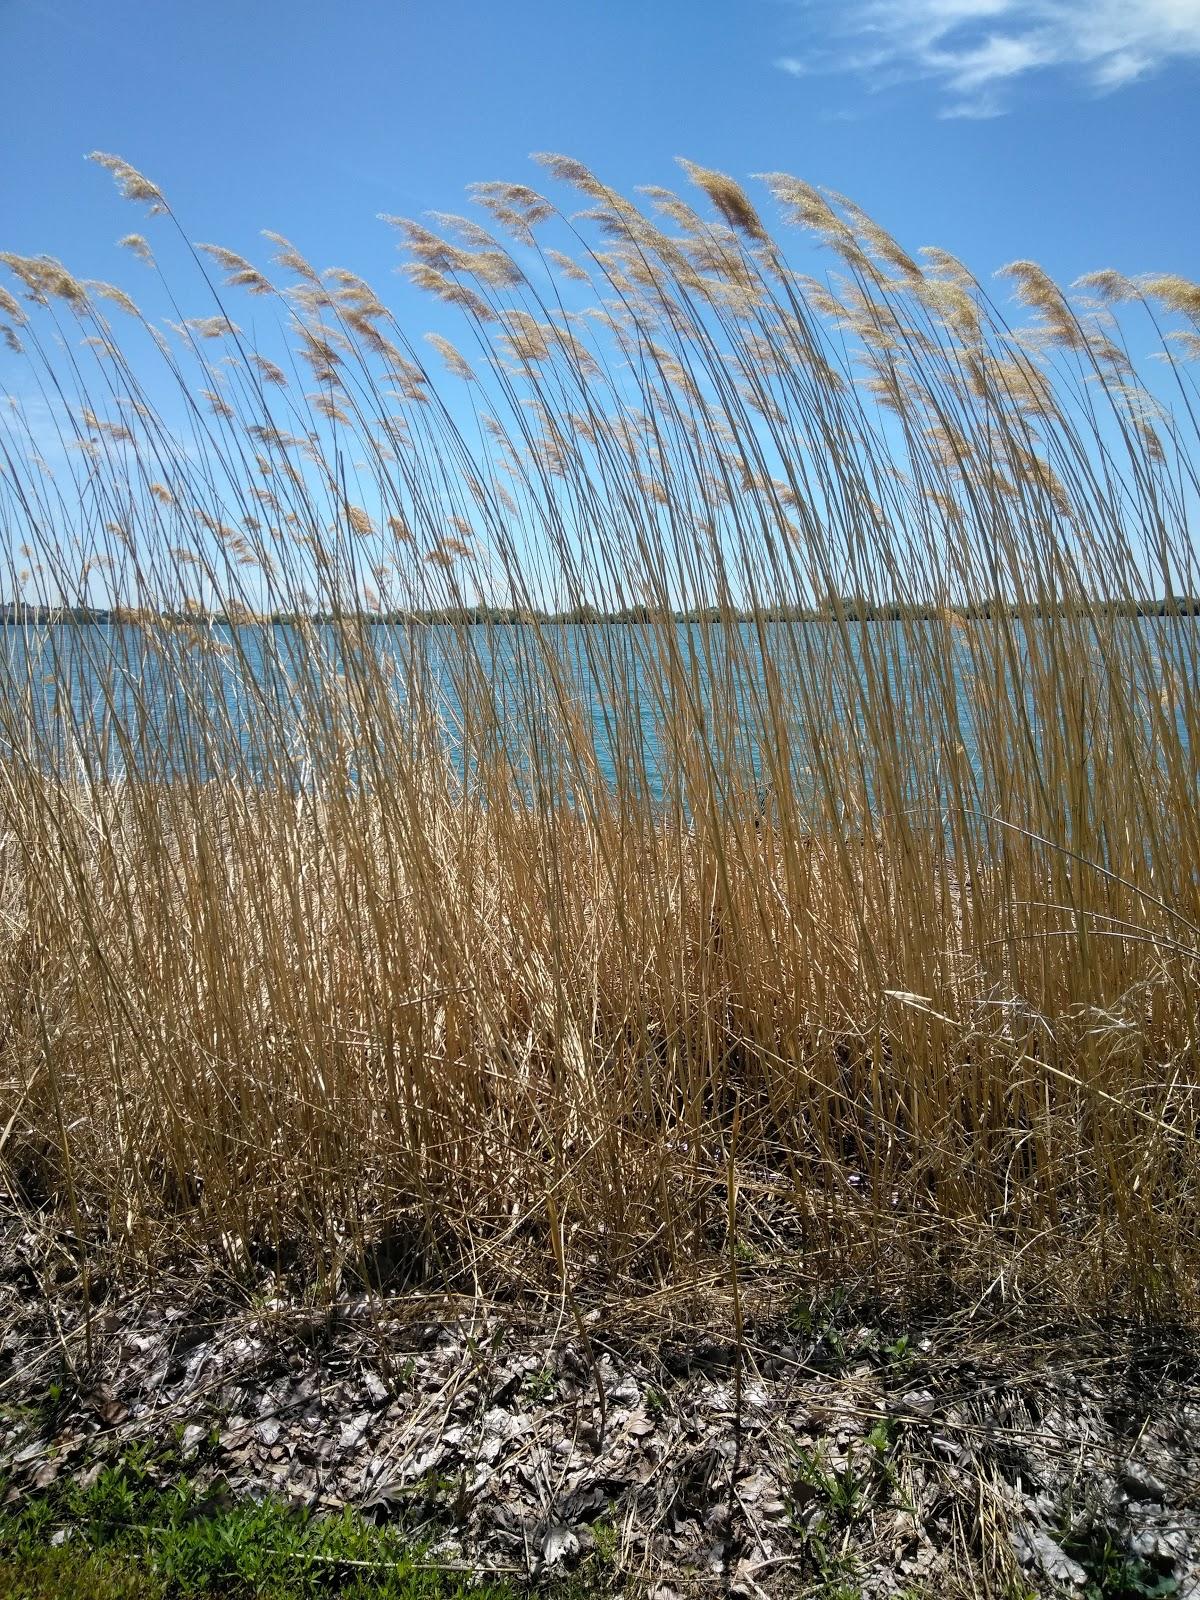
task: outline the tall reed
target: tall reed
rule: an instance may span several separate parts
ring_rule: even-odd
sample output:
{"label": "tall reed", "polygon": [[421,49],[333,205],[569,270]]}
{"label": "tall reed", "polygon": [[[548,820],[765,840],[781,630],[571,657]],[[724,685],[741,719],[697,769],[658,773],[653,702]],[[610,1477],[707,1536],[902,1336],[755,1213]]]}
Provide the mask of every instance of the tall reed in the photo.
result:
{"label": "tall reed", "polygon": [[[761,1259],[1009,1294],[1035,1288],[1110,1306],[1196,1306],[1196,1030],[1200,917],[1195,433],[1200,287],[1099,272],[1070,299],[1032,262],[1014,262],[998,297],[943,251],[912,256],[853,204],[780,174],[764,180],[785,221],[832,254],[825,280],[801,275],[738,183],[685,163],[701,208],[656,188],[637,206],[570,159],[542,157],[553,195],[583,192],[582,215],[519,183],[476,186],[476,218],[393,219],[408,277],[436,301],[424,342],[350,271],[317,271],[278,235],[271,272],[220,246],[191,246],[159,189],[115,157],[97,157],[157,217],[125,243],[169,320],[47,258],[1,257],[15,399],[0,431],[0,509],[12,607],[0,700],[0,1163],[13,1201],[69,1211],[78,1230],[148,1260],[178,1245],[242,1267],[261,1259],[443,1282],[687,1283],[725,1248],[734,1116],[740,1214]],[[158,254],[195,274],[202,314],[184,316]],[[1167,355],[1153,384],[1131,348]]]}

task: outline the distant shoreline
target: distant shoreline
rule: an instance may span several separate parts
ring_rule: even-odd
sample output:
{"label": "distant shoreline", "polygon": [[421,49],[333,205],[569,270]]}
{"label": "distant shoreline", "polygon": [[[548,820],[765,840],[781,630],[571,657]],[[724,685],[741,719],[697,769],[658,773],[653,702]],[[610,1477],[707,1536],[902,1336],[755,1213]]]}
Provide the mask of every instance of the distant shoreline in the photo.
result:
{"label": "distant shoreline", "polygon": [[1098,600],[1087,606],[1038,606],[1027,608],[1006,604],[978,604],[967,607],[880,605],[863,604],[853,601],[817,608],[766,607],[756,610],[722,610],[718,608],[656,612],[641,608],[606,613],[587,606],[554,612],[491,608],[471,608],[389,612],[361,611],[302,613],[205,613],[0,604],[0,626],[184,624],[220,627],[361,624],[372,626],[611,626],[683,624],[856,622],[963,622],[1091,615],[1131,618],[1200,617],[1200,597],[1186,596],[1140,602]]}

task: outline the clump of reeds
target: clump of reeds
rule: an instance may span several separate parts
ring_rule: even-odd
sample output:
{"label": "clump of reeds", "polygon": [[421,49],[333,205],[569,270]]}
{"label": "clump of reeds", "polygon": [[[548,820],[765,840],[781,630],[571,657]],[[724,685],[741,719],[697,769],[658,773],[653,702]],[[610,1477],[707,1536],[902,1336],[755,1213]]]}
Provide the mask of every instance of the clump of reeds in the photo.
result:
{"label": "clump of reeds", "polygon": [[[221,246],[189,248],[159,188],[105,156],[125,195],[162,217],[125,241],[166,320],[50,259],[6,255],[0,317],[20,375],[0,435],[0,509],[12,607],[0,704],[0,1170],[9,1195],[152,1258],[169,1234],[234,1264],[299,1255],[325,1269],[478,1280],[682,1281],[728,1247],[730,1218],[772,1256],[1002,1291],[1051,1284],[1096,1303],[1196,1305],[1196,1028],[1200,950],[1195,395],[1199,289],[1177,278],[1096,277],[1073,299],[1028,261],[1008,268],[1020,326],[958,261],[936,250],[915,258],[852,204],[780,174],[766,180],[773,204],[833,256],[825,279],[800,275],[749,196],[730,178],[689,165],[698,203],[655,189],[641,209],[572,160],[545,157],[553,185],[584,192],[582,217],[520,183],[478,186],[479,217],[396,222],[408,277],[435,298],[437,329],[422,341],[352,272],[316,269],[274,234],[276,274]],[[184,254],[206,298],[184,317],[159,262]],[[1150,338],[1169,358],[1154,386],[1130,350]]]}

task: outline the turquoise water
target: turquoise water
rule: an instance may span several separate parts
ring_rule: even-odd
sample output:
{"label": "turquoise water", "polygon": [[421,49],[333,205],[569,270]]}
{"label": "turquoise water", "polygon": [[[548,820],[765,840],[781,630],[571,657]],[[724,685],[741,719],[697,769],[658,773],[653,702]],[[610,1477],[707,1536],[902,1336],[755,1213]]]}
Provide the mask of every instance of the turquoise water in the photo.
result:
{"label": "turquoise water", "polygon": [[[213,626],[200,649],[179,629],[149,638],[142,629],[118,624],[0,627],[0,751],[69,773],[310,783],[327,773],[333,751],[350,782],[376,782],[411,731],[419,704],[436,710],[443,748],[459,777],[469,781],[488,761],[501,760],[523,782],[557,791],[617,780],[661,799],[680,770],[681,754],[747,789],[768,787],[784,768],[800,784],[822,758],[862,762],[861,787],[873,796],[881,762],[892,764],[893,802],[937,803],[941,756],[958,746],[983,787],[997,756],[980,753],[980,677],[1033,713],[1033,672],[1047,670],[1047,639],[1025,639],[998,624],[853,624],[739,623],[735,650],[721,625],[574,625],[542,629],[373,626],[350,635],[329,627]],[[1106,671],[1146,705],[1147,750],[1175,738],[1185,745],[1195,709],[1200,623],[1193,618],[1117,622],[1093,643],[1096,704]],[[338,677],[360,650],[371,670]],[[1098,723],[1091,752],[1103,757],[1103,728]],[[1064,703],[1081,686],[1063,684]]]}

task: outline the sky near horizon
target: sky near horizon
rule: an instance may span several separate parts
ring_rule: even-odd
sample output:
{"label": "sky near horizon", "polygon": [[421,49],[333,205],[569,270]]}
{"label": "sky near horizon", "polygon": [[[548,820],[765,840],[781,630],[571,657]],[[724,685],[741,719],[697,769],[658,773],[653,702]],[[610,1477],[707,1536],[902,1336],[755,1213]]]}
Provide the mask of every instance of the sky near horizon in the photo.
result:
{"label": "sky near horizon", "polygon": [[[118,152],[162,186],[192,239],[214,240],[265,262],[260,228],[283,231],[320,264],[348,265],[384,288],[396,246],[377,214],[460,209],[466,184],[494,177],[539,182],[531,150],[574,154],[626,193],[640,183],[683,184],[672,158],[682,155],[745,179],[762,170],[784,170],[850,195],[910,248],[936,243],[958,254],[984,279],[1012,257],[1037,258],[1061,281],[1100,267],[1200,276],[1200,229],[1195,152],[1200,145],[1200,0],[556,0],[449,0],[431,4],[254,0],[148,4],[127,0],[0,0],[0,57],[6,65],[0,107],[0,248],[58,256],[80,275],[111,270],[114,239],[142,222],[83,155],[94,148]],[[393,277],[393,303],[409,291]]]}

